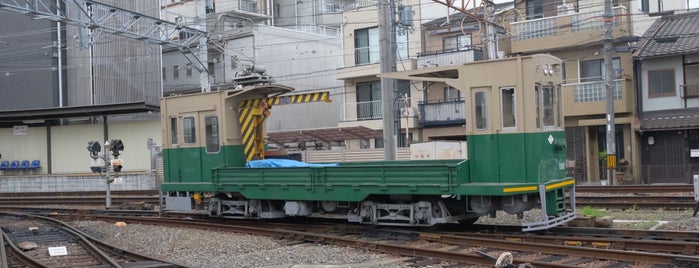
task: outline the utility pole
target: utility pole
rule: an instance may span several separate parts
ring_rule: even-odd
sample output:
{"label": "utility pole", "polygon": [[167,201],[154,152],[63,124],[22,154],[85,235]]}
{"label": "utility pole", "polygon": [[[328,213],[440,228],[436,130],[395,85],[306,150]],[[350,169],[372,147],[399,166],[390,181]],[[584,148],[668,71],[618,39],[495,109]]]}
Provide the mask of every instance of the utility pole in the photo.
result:
{"label": "utility pole", "polygon": [[[207,36],[203,35],[199,38],[198,55],[199,61],[204,65],[204,69],[209,71],[200,71],[200,84],[202,92],[209,92],[211,89],[209,78],[209,74],[213,75],[213,70],[208,70],[208,55]],[[206,21],[207,17],[206,6],[206,1],[202,0],[197,1],[197,18],[199,21],[199,30],[203,32],[207,32],[207,25]]]}
{"label": "utility pole", "polygon": [[[394,17],[393,4],[393,0],[379,0],[378,4],[379,32],[380,58],[380,73],[393,72],[395,61],[395,50],[391,50],[394,37],[393,24]],[[396,160],[396,138],[394,126],[394,87],[394,79],[382,77],[380,81],[382,96],[383,137],[384,143],[384,154],[385,160]]]}
{"label": "utility pole", "polygon": [[614,95],[613,74],[613,66],[612,49],[613,45],[612,24],[614,20],[611,7],[612,3],[612,0],[605,0],[603,20],[604,22],[604,38],[603,42],[604,56],[604,67],[605,72],[604,77],[604,83],[606,91],[606,139],[607,161],[607,179],[610,185],[614,185],[615,181],[617,160],[616,152],[615,129]]}

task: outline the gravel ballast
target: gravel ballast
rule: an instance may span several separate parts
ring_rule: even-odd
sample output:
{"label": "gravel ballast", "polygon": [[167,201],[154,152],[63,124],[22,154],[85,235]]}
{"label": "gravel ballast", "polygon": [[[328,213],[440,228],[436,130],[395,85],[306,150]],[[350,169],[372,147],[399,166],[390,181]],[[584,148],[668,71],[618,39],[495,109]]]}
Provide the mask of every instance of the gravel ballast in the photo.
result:
{"label": "gravel ballast", "polygon": [[[78,221],[71,224],[89,234],[118,247],[191,267],[272,267],[276,268],[289,267],[299,268],[380,267],[405,267],[409,265],[412,258],[379,253],[364,249],[313,243],[289,244],[287,240],[280,240],[269,237],[185,228],[132,224],[120,227],[108,222],[94,221]],[[617,228],[629,228],[646,229],[652,227],[659,230],[699,231],[699,217],[692,217],[692,210],[628,210],[626,211],[603,211],[604,215],[612,217]],[[512,215],[498,214],[497,218],[482,217],[477,224],[518,224],[519,220]],[[525,220],[538,215],[536,211],[531,211],[525,214]],[[453,264],[443,263],[425,267],[445,267]]]}

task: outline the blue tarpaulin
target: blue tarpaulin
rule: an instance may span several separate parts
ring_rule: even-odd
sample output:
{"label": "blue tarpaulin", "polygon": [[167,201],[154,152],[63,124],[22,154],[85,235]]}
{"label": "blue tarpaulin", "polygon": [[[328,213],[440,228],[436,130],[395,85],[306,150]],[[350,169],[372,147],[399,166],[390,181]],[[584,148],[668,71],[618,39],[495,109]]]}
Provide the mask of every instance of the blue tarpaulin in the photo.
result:
{"label": "blue tarpaulin", "polygon": [[299,161],[287,159],[265,159],[263,160],[252,160],[245,164],[247,168],[258,168],[281,167],[327,167],[338,166],[338,164],[336,163],[321,164],[315,163],[307,163]]}

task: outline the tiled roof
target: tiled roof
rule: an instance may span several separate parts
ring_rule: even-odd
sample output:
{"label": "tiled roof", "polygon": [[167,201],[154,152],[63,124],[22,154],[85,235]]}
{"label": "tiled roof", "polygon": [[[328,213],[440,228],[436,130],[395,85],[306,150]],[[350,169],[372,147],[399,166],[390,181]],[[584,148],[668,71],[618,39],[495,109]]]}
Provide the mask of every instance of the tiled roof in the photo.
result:
{"label": "tiled roof", "polygon": [[695,128],[699,127],[699,109],[694,108],[692,109],[685,109],[669,110],[653,112],[644,112],[641,118],[641,130],[646,131],[652,131],[680,129]]}
{"label": "tiled roof", "polygon": [[636,52],[635,57],[640,58],[678,55],[692,53],[699,53],[699,11],[664,16],[656,20],[652,26],[644,33],[640,50]]}

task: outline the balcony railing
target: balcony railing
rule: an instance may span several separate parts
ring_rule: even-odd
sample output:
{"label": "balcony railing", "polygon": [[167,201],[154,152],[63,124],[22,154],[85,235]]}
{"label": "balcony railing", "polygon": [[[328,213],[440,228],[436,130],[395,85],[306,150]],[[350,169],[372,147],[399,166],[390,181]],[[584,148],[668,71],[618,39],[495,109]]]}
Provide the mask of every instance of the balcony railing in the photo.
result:
{"label": "balcony railing", "polygon": [[428,102],[420,101],[418,105],[419,109],[419,124],[423,126],[446,125],[465,124],[465,102],[463,98],[462,99],[458,99],[441,102]]}
{"label": "balcony railing", "polygon": [[335,37],[341,37],[341,31],[339,28],[331,27],[320,25],[293,25],[291,26],[287,26],[283,28],[292,29],[298,31],[309,33],[320,35]]}
{"label": "balcony railing", "polygon": [[359,8],[371,6],[376,6],[377,4],[377,0],[357,0],[355,6],[356,4],[356,8]]}
{"label": "balcony railing", "polygon": [[371,120],[380,119],[383,117],[382,110],[382,101],[380,100],[378,101],[374,101],[360,102],[356,103],[357,116],[356,120]]}
{"label": "balcony railing", "polygon": [[425,68],[439,66],[443,66],[454,65],[483,60],[483,50],[475,48],[471,48],[466,50],[459,50],[455,49],[418,53],[417,58],[418,68]]}
{"label": "balcony railing", "polygon": [[[574,102],[577,103],[591,102],[604,101],[606,100],[606,89],[605,85],[603,81],[597,81],[595,82],[590,82],[582,83],[575,85],[574,92]],[[624,80],[621,79],[613,81],[613,91],[614,99],[618,100],[622,98],[622,89],[621,82]]]}
{"label": "balcony railing", "polygon": [[699,84],[691,84],[689,85],[680,85],[683,94],[682,97],[685,98],[699,98]]}
{"label": "balcony railing", "polygon": [[[373,101],[369,101],[353,103],[344,103],[345,116],[344,121],[350,121],[375,120],[383,118],[383,100],[377,100]],[[407,98],[411,108],[405,110],[406,102],[402,99],[396,102],[400,111],[400,117],[405,117],[407,112],[407,117],[413,117],[417,116],[415,106],[421,101],[411,98]]]}
{"label": "balcony railing", "polygon": [[[578,13],[535,19],[512,23],[513,36],[513,40],[522,40],[539,38],[547,36],[553,36],[558,35],[559,30],[566,33],[571,32],[578,32],[604,29],[603,15],[604,11],[594,11],[592,12]],[[614,17],[613,26],[617,26],[621,24],[620,19],[622,14],[626,13],[625,7],[619,6],[612,9]]]}

